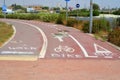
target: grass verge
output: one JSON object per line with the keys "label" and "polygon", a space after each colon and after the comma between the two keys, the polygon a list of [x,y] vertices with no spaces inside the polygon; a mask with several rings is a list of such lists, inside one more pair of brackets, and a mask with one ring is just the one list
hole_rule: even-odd
{"label": "grass verge", "polygon": [[12,25],[4,23],[5,22],[0,22],[0,47],[12,36],[14,31],[12,27]]}

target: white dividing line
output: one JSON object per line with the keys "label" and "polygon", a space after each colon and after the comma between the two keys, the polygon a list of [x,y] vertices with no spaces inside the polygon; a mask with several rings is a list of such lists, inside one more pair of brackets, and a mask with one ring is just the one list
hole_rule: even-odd
{"label": "white dividing line", "polygon": [[32,52],[25,52],[13,51],[3,51],[0,53],[5,55],[6,54],[17,54],[15,55],[22,54],[26,55],[35,54]]}
{"label": "white dividing line", "polygon": [[4,46],[10,42],[15,36],[16,32],[15,26],[12,26],[12,27],[14,31],[12,36],[10,36],[12,37],[8,39],[8,41],[3,44],[0,48],[4,47]]}
{"label": "white dividing line", "polygon": [[38,30],[41,34],[43,38],[43,45],[39,55],[39,58],[44,58],[46,53],[46,50],[48,45],[48,41],[46,36],[44,32],[38,27],[32,24],[27,23],[23,22],[13,21],[11,22],[15,22],[25,24],[30,26]]}
{"label": "white dividing line", "polygon": [[104,58],[114,58],[111,56],[104,56]]}
{"label": "white dividing line", "polygon": [[87,52],[83,46],[71,35],[68,36],[71,38],[76,42],[83,52],[85,57],[97,58],[99,56],[89,56]]}

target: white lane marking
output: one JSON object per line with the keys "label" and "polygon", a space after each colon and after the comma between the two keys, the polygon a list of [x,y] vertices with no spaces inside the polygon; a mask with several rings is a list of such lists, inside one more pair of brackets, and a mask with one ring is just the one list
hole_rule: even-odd
{"label": "white lane marking", "polygon": [[97,58],[99,56],[89,56],[87,52],[83,46],[71,35],[68,36],[71,38],[76,42],[83,52],[85,57]]}
{"label": "white lane marking", "polygon": [[25,55],[31,54],[35,54],[32,52],[25,52],[13,51],[3,51],[0,53],[5,55],[6,54],[17,54],[15,55],[20,54],[27,54]]}
{"label": "white lane marking", "polygon": [[8,47],[9,50],[37,50],[37,48],[35,47]]}
{"label": "white lane marking", "polygon": [[29,23],[21,22],[15,21],[11,21],[14,22],[25,24],[30,26],[36,29],[42,34],[43,40],[43,45],[39,55],[39,58],[44,58],[45,56],[48,44],[48,42],[47,38],[45,34],[42,30],[42,29],[39,28],[39,27]]}
{"label": "white lane marking", "polygon": [[114,58],[111,56],[104,56],[104,58]]}
{"label": "white lane marking", "polygon": [[7,42],[4,43],[0,48],[4,47],[6,45],[15,37],[16,31],[15,26],[12,26],[12,27],[14,31],[12,37],[11,35],[11,39],[10,37]]}
{"label": "white lane marking", "polygon": [[20,40],[18,41],[12,40],[11,42],[10,40],[10,43],[17,44],[17,43],[21,43],[24,42]]}

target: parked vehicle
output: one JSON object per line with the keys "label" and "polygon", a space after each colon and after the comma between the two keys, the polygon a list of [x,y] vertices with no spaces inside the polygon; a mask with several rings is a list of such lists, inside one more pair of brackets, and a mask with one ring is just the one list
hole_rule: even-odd
{"label": "parked vehicle", "polygon": [[7,9],[6,11],[3,11],[3,13],[8,14],[13,14],[15,12],[11,9]]}

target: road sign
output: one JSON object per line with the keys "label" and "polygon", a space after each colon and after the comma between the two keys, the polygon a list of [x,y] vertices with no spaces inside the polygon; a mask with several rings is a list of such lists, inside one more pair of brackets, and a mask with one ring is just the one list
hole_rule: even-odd
{"label": "road sign", "polygon": [[65,0],[67,2],[71,0]]}
{"label": "road sign", "polygon": [[6,11],[7,9],[6,5],[3,5],[2,7],[2,11]]}
{"label": "road sign", "polygon": [[80,4],[76,4],[76,8],[79,8],[80,6]]}

